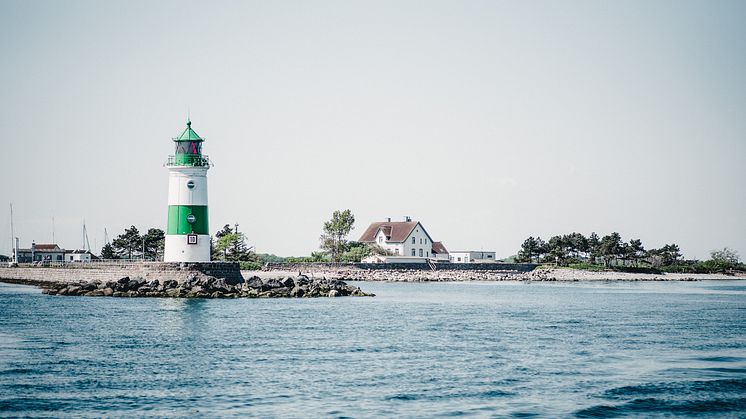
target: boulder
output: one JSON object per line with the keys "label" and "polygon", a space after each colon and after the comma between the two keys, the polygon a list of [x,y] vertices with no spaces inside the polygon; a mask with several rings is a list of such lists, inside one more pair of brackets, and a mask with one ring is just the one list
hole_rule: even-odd
{"label": "boulder", "polygon": [[295,285],[294,279],[292,277],[288,277],[280,281],[283,285],[285,288],[292,289]]}
{"label": "boulder", "polygon": [[304,296],[305,292],[304,289],[298,286],[296,286],[291,290],[290,295],[292,297],[300,298]]}
{"label": "boulder", "polygon": [[269,289],[282,288],[284,287],[284,285],[280,280],[272,278],[265,281],[263,281],[263,285],[269,288]]}
{"label": "boulder", "polygon": [[174,280],[165,280],[163,283],[162,287],[165,291],[165,289],[169,289],[176,288],[178,285],[178,281]]}
{"label": "boulder", "polygon": [[89,282],[89,283],[82,284],[80,287],[82,291],[89,292],[97,289],[97,285]]}
{"label": "boulder", "polygon": [[328,296],[329,297],[336,297],[340,296],[340,295],[339,291],[333,289],[329,291]]}
{"label": "boulder", "polygon": [[246,290],[247,289],[261,289],[263,284],[262,280],[258,277],[257,276],[253,276],[247,280],[243,285],[242,288]]}
{"label": "boulder", "polygon": [[108,287],[103,289],[103,295],[106,296],[112,296],[113,294],[114,293],[112,288]]}

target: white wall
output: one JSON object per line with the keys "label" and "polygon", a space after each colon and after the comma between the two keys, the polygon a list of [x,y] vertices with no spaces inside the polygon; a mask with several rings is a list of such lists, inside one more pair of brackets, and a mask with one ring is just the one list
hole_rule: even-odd
{"label": "white wall", "polygon": [[[207,182],[207,167],[188,168],[180,167],[169,167],[169,182],[168,205],[196,205],[203,206],[208,205]],[[195,183],[195,187],[190,190],[187,186],[189,179]]]}
{"label": "white wall", "polygon": [[[412,231],[403,244],[403,256],[428,257],[432,256],[431,252],[432,250],[432,242],[428,237],[420,223],[417,223],[416,227]],[[414,249],[415,255],[411,254]],[[420,250],[422,250],[422,254],[420,254]]]}
{"label": "white wall", "polygon": [[467,263],[487,261],[496,261],[496,253],[489,251],[464,251],[462,252],[456,251],[454,252],[450,252],[450,261],[453,263]]}

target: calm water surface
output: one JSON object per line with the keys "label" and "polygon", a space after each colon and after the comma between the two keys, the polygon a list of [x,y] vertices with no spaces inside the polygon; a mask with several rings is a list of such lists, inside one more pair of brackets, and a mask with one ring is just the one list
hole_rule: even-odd
{"label": "calm water surface", "polygon": [[377,293],[375,298],[244,300],[197,300],[52,297],[41,294],[37,288],[0,284],[0,416],[238,416],[329,417],[534,416],[606,417],[625,416],[685,416],[746,417],[746,281],[727,282],[522,284],[516,283],[360,284],[364,290]]}

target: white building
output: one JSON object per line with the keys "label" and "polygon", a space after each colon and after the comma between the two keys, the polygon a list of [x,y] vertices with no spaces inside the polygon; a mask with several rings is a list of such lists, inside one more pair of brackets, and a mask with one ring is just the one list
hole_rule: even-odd
{"label": "white building", "polygon": [[90,251],[86,250],[74,250],[70,251],[65,251],[65,261],[70,262],[91,262],[94,257]]}
{"label": "white building", "polygon": [[388,251],[395,256],[407,257],[407,261],[411,262],[413,258],[423,258],[419,261],[424,262],[429,259],[448,261],[446,248],[439,242],[434,242],[422,225],[407,216],[404,221],[396,221],[392,222],[390,218],[384,222],[373,222],[366,230],[359,239],[360,242],[375,244]]}
{"label": "white building", "polygon": [[496,262],[496,252],[486,251],[452,251],[449,255],[449,260],[453,263],[485,263]]}

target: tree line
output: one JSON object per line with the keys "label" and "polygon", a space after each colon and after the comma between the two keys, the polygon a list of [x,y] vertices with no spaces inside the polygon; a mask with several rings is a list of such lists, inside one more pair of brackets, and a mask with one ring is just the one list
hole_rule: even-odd
{"label": "tree line", "polygon": [[[165,234],[163,230],[156,228],[149,228],[145,234],[141,234],[134,224],[113,240],[102,247],[100,255],[102,259],[123,259],[159,261],[163,259],[165,240]],[[252,262],[261,263],[260,259],[246,243],[246,237],[243,233],[238,231],[238,224],[231,225],[227,224],[210,238],[212,260],[217,260],[243,262]]]}
{"label": "tree line", "polygon": [[659,248],[646,249],[640,239],[631,239],[625,242],[617,231],[600,238],[594,231],[587,237],[580,233],[573,233],[553,236],[546,241],[539,237],[529,237],[522,243],[521,248],[515,258],[516,262],[541,263],[552,263],[566,265],[586,263],[602,265],[607,268],[612,266],[655,267],[676,267],[683,271],[712,271],[732,269],[740,269],[741,265],[737,252],[728,248],[711,252],[710,259],[704,262],[696,260],[684,260],[679,246],[675,243],[667,244]]}

